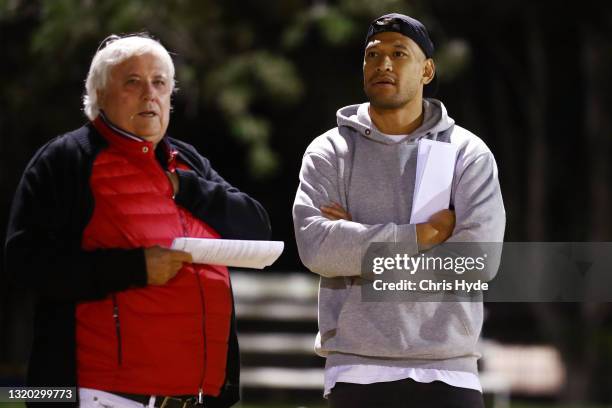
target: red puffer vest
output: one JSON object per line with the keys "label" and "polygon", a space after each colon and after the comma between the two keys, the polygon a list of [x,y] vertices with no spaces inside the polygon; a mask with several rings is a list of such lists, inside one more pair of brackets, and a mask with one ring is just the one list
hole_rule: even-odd
{"label": "red puffer vest", "polygon": [[[76,307],[78,386],[118,392],[159,395],[197,395],[201,389],[207,395],[217,396],[224,382],[232,307],[228,268],[201,264],[190,264],[185,266],[164,286],[148,286],[116,293],[101,301],[83,302]],[[169,247],[175,237],[219,238],[218,234],[209,226],[174,203],[172,186],[157,159],[151,143],[125,137],[99,117],[93,123],[110,145],[95,158],[90,182],[95,204],[93,215],[83,234],[82,247],[85,251],[100,248],[134,248],[156,246]],[[169,169],[188,167],[178,161],[174,152],[168,152]],[[157,148],[167,148],[161,141]]]}

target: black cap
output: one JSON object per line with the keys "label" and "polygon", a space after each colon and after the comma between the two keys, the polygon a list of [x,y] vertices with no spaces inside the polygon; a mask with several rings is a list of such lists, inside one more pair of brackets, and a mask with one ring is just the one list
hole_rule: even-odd
{"label": "black cap", "polygon": [[[382,32],[397,32],[413,40],[421,49],[427,58],[433,58],[434,50],[434,46],[430,38],[426,27],[419,21],[411,17],[397,13],[392,13],[381,16],[370,23],[366,38],[365,45],[366,47],[372,36]],[[436,93],[438,85],[437,76],[434,76],[433,80],[424,87],[424,96],[430,97]]]}

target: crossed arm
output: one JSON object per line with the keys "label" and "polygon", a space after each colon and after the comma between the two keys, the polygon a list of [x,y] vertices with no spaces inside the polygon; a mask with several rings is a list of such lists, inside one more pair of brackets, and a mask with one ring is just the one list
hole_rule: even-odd
{"label": "crossed arm", "polygon": [[[369,225],[355,222],[342,205],[338,171],[329,159],[319,153],[305,153],[300,174],[300,183],[293,208],[294,224],[297,244],[302,262],[313,272],[325,277],[359,276],[361,272],[361,257],[371,242],[402,242],[412,256],[422,250],[437,251],[442,242],[502,242],[505,224],[505,214],[498,181],[496,165],[490,152],[485,152],[464,165],[460,173],[455,175],[456,182],[453,193],[454,213],[448,210],[436,214],[425,224],[397,224],[393,223]],[[490,279],[498,268],[491,256],[490,270],[483,271],[483,278]]]}
{"label": "crossed arm", "polygon": [[[417,241],[419,248],[426,249],[434,246],[446,241],[451,235],[455,225],[455,215],[454,211],[448,210],[441,210],[435,214],[425,223],[416,224]],[[352,221],[352,217],[350,213],[343,208],[339,203],[332,202],[328,205],[322,205],[320,209],[323,216],[328,219],[334,221],[342,219],[348,221]]]}

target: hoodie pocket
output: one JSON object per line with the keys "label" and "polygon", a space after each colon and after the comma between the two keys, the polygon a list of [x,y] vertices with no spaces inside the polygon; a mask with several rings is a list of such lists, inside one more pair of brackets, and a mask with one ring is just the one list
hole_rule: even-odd
{"label": "hoodie pocket", "polygon": [[361,302],[359,285],[354,285],[348,298],[339,316],[336,337],[333,342],[337,351],[368,356],[394,358],[425,358],[438,359],[453,358],[473,354],[482,321],[481,305],[444,302]]}

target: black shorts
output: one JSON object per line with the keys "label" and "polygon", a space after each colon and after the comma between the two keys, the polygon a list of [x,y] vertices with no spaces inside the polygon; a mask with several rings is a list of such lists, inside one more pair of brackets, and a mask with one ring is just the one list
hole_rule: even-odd
{"label": "black shorts", "polygon": [[478,391],[465,388],[455,387],[439,381],[428,383],[420,383],[408,378],[398,381],[374,383],[370,384],[360,384],[337,382],[328,397],[330,408],[337,408],[413,408],[484,408],[483,395]]}

